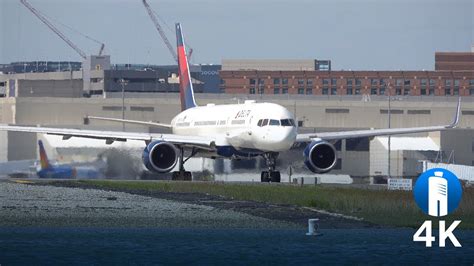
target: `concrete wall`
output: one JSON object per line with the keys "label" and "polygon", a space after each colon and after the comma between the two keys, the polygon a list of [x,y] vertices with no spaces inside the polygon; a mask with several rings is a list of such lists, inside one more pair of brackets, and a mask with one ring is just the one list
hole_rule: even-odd
{"label": "concrete wall", "polygon": [[[98,129],[121,130],[121,124],[106,122],[92,121],[90,126],[83,126],[83,116],[90,115],[121,118],[121,108],[122,100],[117,98],[0,98],[0,123],[14,123],[22,125],[42,125],[81,128]],[[305,128],[299,130],[304,132],[376,128],[385,128],[387,124],[387,114],[380,112],[387,108],[387,101],[381,101],[363,102],[359,100],[346,100],[342,98],[331,98],[323,100],[318,98],[305,98],[270,97],[260,100],[282,104],[297,115],[298,119],[304,121]],[[392,114],[392,127],[405,127],[449,124],[453,116],[456,102],[423,102],[406,100],[393,102],[392,109],[402,110],[403,114]],[[130,119],[168,123],[181,110],[177,94],[149,94],[147,98],[128,98],[135,94],[126,93],[127,97],[125,101],[125,118]],[[349,173],[356,176],[377,175],[378,170],[374,170],[371,164],[375,159],[382,164],[386,159],[386,152],[376,153],[370,153],[366,151],[347,151],[345,140],[339,153],[339,157],[342,161],[342,168],[333,173]],[[471,164],[473,160],[471,146],[474,135],[474,130],[460,130],[457,136],[458,129],[441,136],[443,150],[452,149],[456,150],[456,162]],[[10,133],[8,141],[8,153],[17,152],[20,146],[25,151],[10,158],[23,159],[29,159],[36,158],[36,135],[31,133],[25,142],[22,137],[12,137],[15,133]],[[244,98],[237,98],[219,94],[197,94],[197,102],[202,105],[212,102],[218,104],[243,102]],[[403,155],[392,154],[392,175],[403,175]],[[126,130],[131,131],[146,131],[163,132],[163,129],[127,125]],[[474,125],[474,115],[462,115],[461,127],[465,128]],[[463,111],[474,111],[474,102],[468,96],[463,103]],[[409,114],[407,110],[430,110],[431,114]],[[301,156],[301,151],[297,151],[294,156]],[[343,112],[337,112],[338,108],[348,110]],[[380,166],[382,170],[387,166]]]}
{"label": "concrete wall", "polygon": [[441,149],[446,152],[454,151],[454,163],[463,165],[474,166],[474,129],[464,129],[460,128],[462,129],[458,129],[442,132],[441,133]]}

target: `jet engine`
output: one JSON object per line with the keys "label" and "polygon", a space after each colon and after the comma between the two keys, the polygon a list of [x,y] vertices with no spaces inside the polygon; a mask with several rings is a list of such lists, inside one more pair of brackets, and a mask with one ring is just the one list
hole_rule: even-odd
{"label": "jet engine", "polygon": [[178,159],[178,151],[176,147],[172,143],[161,141],[154,141],[147,145],[143,152],[142,157],[143,162],[147,169],[153,172],[161,173],[165,173],[170,171],[174,168],[177,163]]}
{"label": "jet engine", "polygon": [[337,160],[336,151],[335,147],[331,143],[324,141],[320,140],[318,141],[314,141],[309,144],[305,149],[303,153],[305,159],[304,163],[312,172],[317,173],[322,173],[329,172],[335,165]]}

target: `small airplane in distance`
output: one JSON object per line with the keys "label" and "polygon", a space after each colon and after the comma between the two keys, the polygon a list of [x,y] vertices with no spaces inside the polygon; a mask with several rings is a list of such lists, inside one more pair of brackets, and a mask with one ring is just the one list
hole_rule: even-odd
{"label": "small airplane in distance", "polygon": [[[337,160],[337,154],[333,143],[338,140],[345,139],[448,130],[457,126],[459,122],[461,97],[458,102],[454,121],[448,125],[407,128],[395,128],[298,134],[294,114],[284,107],[273,103],[258,103],[254,101],[246,101],[242,104],[235,104],[198,106],[195,101],[181,24],[177,23],[176,28],[178,62],[180,85],[181,112],[174,117],[170,124],[89,116],[88,119],[135,124],[153,127],[171,128],[172,134],[91,130],[0,125],[0,130],[49,134],[63,136],[64,140],[74,137],[101,139],[105,140],[108,145],[115,141],[142,140],[146,143],[142,157],[143,163],[151,172],[166,173],[172,171],[178,163],[179,170],[173,173],[173,180],[192,180],[191,172],[185,171],[184,164],[190,158],[197,155],[209,158],[245,159],[252,157],[261,156],[265,159],[268,170],[261,172],[261,182],[280,182],[280,172],[276,170],[276,161],[279,153],[289,150],[297,143],[307,143],[303,155],[304,162],[308,169],[315,173],[323,173],[328,172],[335,167]],[[185,149],[190,155],[185,159]]]}
{"label": "small airplane in distance", "polygon": [[78,167],[71,165],[52,165],[48,159],[43,143],[40,139],[38,142],[40,158],[40,168],[37,172],[37,175],[41,178],[69,179],[78,178],[87,178],[91,179],[100,177],[101,173],[93,167]]}

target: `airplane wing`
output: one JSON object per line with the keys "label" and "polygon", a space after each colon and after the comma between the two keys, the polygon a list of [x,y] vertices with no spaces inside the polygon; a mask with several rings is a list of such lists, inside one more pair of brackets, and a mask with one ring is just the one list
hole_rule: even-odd
{"label": "airplane wing", "polygon": [[416,133],[425,132],[440,131],[449,129],[454,128],[459,124],[461,105],[461,98],[459,98],[456,113],[453,122],[449,125],[422,127],[404,128],[382,129],[360,130],[351,131],[329,132],[298,134],[296,141],[299,142],[308,142],[314,139],[330,140],[334,140],[355,138],[368,137],[381,136],[403,134]]}
{"label": "airplane wing", "polygon": [[170,142],[179,146],[199,147],[206,149],[214,149],[215,145],[215,139],[208,137],[188,136],[184,136],[173,134],[145,133],[137,132],[102,131],[96,130],[69,129],[61,128],[36,127],[20,126],[0,125],[0,131],[9,131],[33,133],[38,133],[63,136],[64,140],[74,137],[90,138],[97,139],[104,139],[107,144],[111,144],[115,141],[120,141],[124,142],[128,140],[142,140],[148,143],[152,141],[159,140]]}
{"label": "airplane wing", "polygon": [[89,120],[97,120],[115,122],[122,123],[135,124],[147,126],[160,127],[171,128],[171,124],[158,123],[150,121],[129,120],[125,119],[110,118],[93,116],[92,116],[87,116],[83,119],[85,124],[89,124]]}

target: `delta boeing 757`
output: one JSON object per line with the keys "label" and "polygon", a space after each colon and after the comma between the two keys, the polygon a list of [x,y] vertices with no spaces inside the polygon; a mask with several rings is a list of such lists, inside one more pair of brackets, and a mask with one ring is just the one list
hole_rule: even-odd
{"label": "delta boeing 757", "polygon": [[[446,130],[457,126],[459,122],[460,110],[460,98],[458,104],[453,123],[448,125],[408,128],[361,130],[351,131],[298,134],[294,114],[282,106],[272,103],[258,103],[254,101],[247,101],[242,104],[214,105],[198,106],[195,101],[181,25],[177,22],[176,26],[178,59],[180,82],[180,98],[182,111],[168,124],[98,117],[88,117],[92,119],[137,124],[156,127],[164,127],[171,128],[172,134],[88,130],[1,125],[0,130],[39,133],[63,136],[64,140],[75,137],[103,139],[109,144],[115,141],[142,140],[146,143],[142,157],[144,165],[151,171],[161,173],[171,172],[178,163],[179,171],[173,172],[173,180],[191,180],[191,173],[184,170],[184,163],[190,158],[197,155],[210,158],[219,158],[242,159],[258,156],[262,156],[265,160],[269,170],[261,172],[261,182],[280,182],[280,172],[276,170],[276,160],[279,153],[289,150],[295,143],[303,142],[308,143],[303,153],[305,165],[313,172],[318,173],[328,172],[335,166],[337,159],[336,150],[331,142],[342,139],[425,132]],[[185,159],[185,151],[190,152],[189,156]]]}

